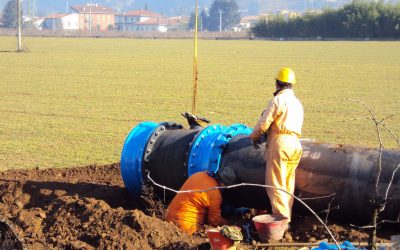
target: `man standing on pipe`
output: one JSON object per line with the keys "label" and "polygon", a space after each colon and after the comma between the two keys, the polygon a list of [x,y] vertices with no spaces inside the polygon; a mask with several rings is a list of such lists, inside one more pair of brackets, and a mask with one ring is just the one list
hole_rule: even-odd
{"label": "man standing on pipe", "polygon": [[[295,170],[299,163],[302,153],[302,148],[298,138],[300,137],[303,123],[304,111],[301,103],[294,94],[292,87],[296,82],[294,72],[289,68],[282,68],[278,73],[275,79],[276,92],[274,93],[274,97],[263,112],[250,136],[254,145],[258,144],[260,139],[263,135],[267,134],[267,147],[265,152],[266,168],[265,184],[271,186],[286,190],[293,195],[295,187]],[[293,201],[293,197],[283,192],[276,189],[266,189],[272,206],[272,213],[275,215],[280,215],[288,218],[290,223]]]}
{"label": "man standing on pipe", "polygon": [[[227,222],[221,215],[221,210],[222,196],[220,190],[215,189],[205,192],[199,192],[177,193],[168,207],[167,212],[166,220],[174,223],[181,229],[190,235],[199,230],[202,226],[208,222],[209,225],[216,226],[227,224]],[[220,183],[206,172],[199,172],[190,176],[185,182],[179,191],[185,191],[189,190],[191,191],[211,189],[220,186]]]}

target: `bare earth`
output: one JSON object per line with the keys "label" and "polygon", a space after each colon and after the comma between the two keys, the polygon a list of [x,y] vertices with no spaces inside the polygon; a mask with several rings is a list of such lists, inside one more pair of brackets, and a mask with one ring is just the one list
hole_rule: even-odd
{"label": "bare earth", "polygon": [[[180,231],[175,225],[166,222],[162,219],[165,213],[165,205],[153,196],[150,188],[146,189],[145,194],[139,199],[132,198],[124,187],[120,172],[119,163],[103,166],[92,165],[84,167],[57,169],[11,170],[0,173],[0,249],[46,249],[50,248],[61,249],[209,249],[210,246],[204,232],[191,237]],[[295,216],[289,233],[282,242],[311,242],[315,240],[329,239],[328,234],[316,220],[309,216],[305,217]],[[369,239],[367,233],[352,229],[344,223],[338,224],[330,222],[329,227],[333,232],[338,241],[349,240],[353,242],[365,242]],[[387,241],[394,232],[390,229],[381,231],[380,241]],[[240,226],[247,220],[243,218],[231,218],[232,223]],[[240,245],[246,249],[252,248],[250,243]],[[253,242],[257,240],[257,235],[252,228]]]}

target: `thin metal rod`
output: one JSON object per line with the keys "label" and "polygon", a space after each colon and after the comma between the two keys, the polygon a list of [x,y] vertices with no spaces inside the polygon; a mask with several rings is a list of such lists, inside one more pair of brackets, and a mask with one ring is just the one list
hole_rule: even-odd
{"label": "thin metal rod", "polygon": [[17,0],[17,10],[18,14],[17,12],[18,24],[18,52],[21,52],[22,51],[21,32],[21,1],[19,0]]}
{"label": "thin metal rod", "polygon": [[221,34],[222,30],[222,15],[223,11],[221,10],[219,10],[219,31]]}
{"label": "thin metal rod", "polygon": [[204,192],[215,190],[224,189],[228,189],[245,186],[251,186],[275,189],[285,193],[289,195],[298,201],[304,206],[315,216],[328,232],[332,239],[335,243],[339,250],[341,249],[338,243],[334,237],[332,233],[326,225],[318,215],[303,201],[299,198],[295,196],[287,191],[283,189],[272,186],[266,185],[257,184],[249,183],[242,183],[233,185],[225,186],[218,186],[205,189],[201,190],[175,190],[171,188],[161,185],[155,182],[150,176],[150,171],[147,175],[147,178],[155,185],[161,188],[174,192],[178,194],[183,193]]}

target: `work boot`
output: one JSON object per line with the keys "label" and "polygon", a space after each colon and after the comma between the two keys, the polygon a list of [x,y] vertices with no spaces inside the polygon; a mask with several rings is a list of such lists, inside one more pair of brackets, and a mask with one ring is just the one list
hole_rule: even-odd
{"label": "work boot", "polygon": [[284,235],[283,237],[286,241],[287,242],[292,242],[293,240],[291,233],[289,232],[290,228],[290,224],[288,222],[285,227]]}

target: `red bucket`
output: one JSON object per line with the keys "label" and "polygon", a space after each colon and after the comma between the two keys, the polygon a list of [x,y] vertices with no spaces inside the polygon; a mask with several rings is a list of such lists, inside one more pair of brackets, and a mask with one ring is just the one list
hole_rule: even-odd
{"label": "red bucket", "polygon": [[230,249],[233,245],[233,241],[223,236],[218,229],[208,229],[207,231],[207,235],[210,241],[211,247],[212,250],[226,250]]}
{"label": "red bucket", "polygon": [[261,240],[265,242],[269,239],[275,240],[279,240],[283,238],[284,233],[287,227],[288,219],[288,218],[282,216],[276,215],[271,215],[266,214],[262,215],[256,216],[252,219],[257,231],[258,235],[260,239]]}

